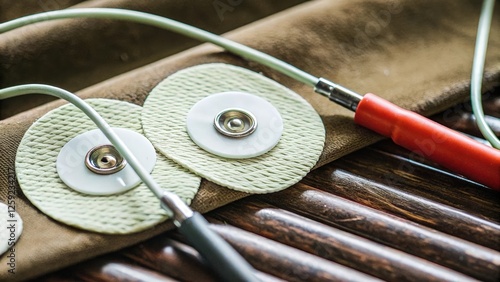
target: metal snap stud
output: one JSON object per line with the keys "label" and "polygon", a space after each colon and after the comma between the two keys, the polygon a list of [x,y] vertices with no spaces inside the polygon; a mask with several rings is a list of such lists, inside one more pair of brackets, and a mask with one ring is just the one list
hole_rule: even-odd
{"label": "metal snap stud", "polygon": [[257,126],[257,121],[254,115],[251,113],[242,109],[236,108],[230,108],[222,111],[217,114],[214,120],[214,126],[218,132],[226,136],[235,138],[239,138],[247,136],[251,134],[256,130]]}
{"label": "metal snap stud", "polygon": [[127,163],[125,159],[118,153],[114,146],[110,145],[102,145],[92,148],[86,155],[85,160],[85,164],[89,170],[95,173],[104,175],[111,174],[115,173],[121,170],[125,167]]}

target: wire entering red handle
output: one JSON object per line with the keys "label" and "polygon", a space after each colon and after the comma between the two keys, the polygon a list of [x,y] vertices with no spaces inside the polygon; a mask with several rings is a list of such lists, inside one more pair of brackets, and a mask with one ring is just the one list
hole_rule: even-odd
{"label": "wire entering red handle", "polygon": [[356,123],[390,138],[397,144],[440,164],[449,169],[470,179],[490,187],[495,190],[500,191],[500,151],[475,141],[464,135],[428,119],[418,114],[399,107],[373,94],[369,93],[365,95],[358,105],[354,119]]}

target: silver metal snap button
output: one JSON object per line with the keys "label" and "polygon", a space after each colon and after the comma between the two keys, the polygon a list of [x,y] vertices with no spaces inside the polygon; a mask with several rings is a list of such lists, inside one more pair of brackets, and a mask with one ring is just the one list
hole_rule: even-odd
{"label": "silver metal snap button", "polygon": [[115,173],[121,170],[125,167],[127,163],[125,159],[121,156],[113,145],[101,145],[93,148],[86,154],[85,159],[85,164],[88,169],[95,173],[104,175],[111,174]]}
{"label": "silver metal snap button", "polygon": [[256,130],[257,126],[257,121],[254,115],[251,113],[242,109],[236,108],[229,108],[231,109],[226,109],[218,113],[214,120],[214,125],[218,132],[224,135],[229,137],[238,138],[245,137],[251,134]]}

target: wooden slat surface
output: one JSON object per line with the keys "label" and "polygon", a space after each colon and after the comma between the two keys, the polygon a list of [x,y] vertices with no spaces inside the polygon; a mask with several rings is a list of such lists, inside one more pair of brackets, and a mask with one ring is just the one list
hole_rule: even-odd
{"label": "wooden slat surface", "polygon": [[[379,280],[398,281],[500,281],[500,194],[449,172],[387,141],[383,141],[337,160],[312,172],[299,184],[278,193],[251,196],[206,214],[214,230],[231,243],[259,272],[259,278],[264,281],[330,281],[335,280],[358,281],[375,281]],[[181,235],[172,231],[127,249],[95,259],[43,277],[36,281],[218,281],[209,268],[205,267],[198,253],[186,243]],[[467,105],[460,105],[434,117],[437,121],[472,135],[479,135],[472,124]],[[498,93],[489,97],[485,109],[492,127],[499,133],[500,97]]]}

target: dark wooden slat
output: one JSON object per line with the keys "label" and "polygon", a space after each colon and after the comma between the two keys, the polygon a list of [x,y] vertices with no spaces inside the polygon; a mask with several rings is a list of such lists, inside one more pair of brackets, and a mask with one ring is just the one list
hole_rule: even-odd
{"label": "dark wooden slat", "polygon": [[169,238],[164,234],[121,252],[130,259],[140,264],[159,272],[175,278],[186,281],[216,281],[216,278],[210,270],[202,264],[201,258],[197,251],[189,246]]}
{"label": "dark wooden slat", "polygon": [[285,210],[280,209],[270,205],[253,200],[249,201],[239,202],[221,209],[214,216],[218,219],[251,232],[257,233],[268,238],[315,255],[341,264],[385,280],[396,281],[473,281],[473,279],[454,271],[427,261],[387,247],[371,241],[302,217]]}
{"label": "dark wooden slat", "polygon": [[98,281],[102,279],[106,281],[112,280],[119,281],[133,281],[156,282],[160,282],[177,281],[177,280],[166,277],[148,269],[133,265],[125,263],[117,262],[105,262],[103,265],[97,264],[98,269],[95,273],[91,272],[81,273],[81,276],[87,278],[88,281]]}
{"label": "dark wooden slat", "polygon": [[[448,127],[456,130],[462,132],[478,137],[482,137],[482,133],[480,132],[479,128],[476,123],[476,119],[472,113],[464,112],[464,113],[453,115],[454,116],[439,115],[432,118],[435,121]],[[495,132],[497,136],[500,136],[500,119],[495,117],[486,115],[485,119],[490,128]]]}
{"label": "dark wooden slat", "polygon": [[303,184],[298,184],[293,187],[274,194],[262,195],[258,198],[279,207],[352,233],[417,256],[485,281],[500,281],[500,253],[469,242],[431,229],[400,218],[395,217],[316,189]]}
{"label": "dark wooden slat", "polygon": [[212,224],[211,228],[218,233],[234,247],[248,261],[257,269],[288,281],[380,281],[379,279],[362,273],[341,265],[318,257],[305,252],[239,229],[221,224]]}
{"label": "dark wooden slat", "polygon": [[151,270],[137,265],[125,258],[115,255],[112,256],[108,255],[108,256],[97,258],[69,268],[61,272],[39,278],[33,281],[41,282],[62,281],[77,281],[100,282],[116,281],[137,282],[172,282],[177,280],[164,276]]}
{"label": "dark wooden slat", "polygon": [[41,277],[35,278],[37,279],[28,280],[26,281],[33,282],[66,282],[66,281],[70,282],[78,281],[75,277],[75,276],[70,270],[66,269],[64,269]]}
{"label": "dark wooden slat", "polygon": [[[145,242],[125,250],[121,253],[130,259],[153,270],[177,279],[184,281],[202,281],[209,282],[218,280],[214,273],[203,264],[203,260],[197,251],[185,244],[167,237],[169,233],[160,235]],[[256,274],[261,282],[273,282],[284,281],[261,272]]]}
{"label": "dark wooden slat", "polygon": [[[372,180],[373,183],[378,183],[390,186],[402,191],[453,207],[457,208],[469,214],[484,218],[490,221],[500,222],[500,194],[484,187],[473,183],[460,177],[447,175],[441,171],[421,163],[422,157],[409,154],[405,157],[401,157],[401,151],[396,154],[391,152],[387,153],[385,146],[379,150],[377,145],[354,153],[335,162],[335,166],[354,174]],[[392,145],[393,148],[398,146]]]}
{"label": "dark wooden slat", "polygon": [[[458,104],[432,116],[431,119],[438,118],[441,120],[444,120],[444,124],[451,128],[455,128],[454,122],[461,122],[462,114],[472,114],[472,105],[469,101],[462,103]],[[500,118],[500,88],[498,84],[493,90],[483,94],[482,101],[483,111],[485,115],[495,118]],[[471,125],[470,127],[466,127],[465,131],[470,130],[475,126]],[[496,132],[497,134],[500,132]]]}
{"label": "dark wooden slat", "polygon": [[362,204],[421,224],[451,235],[497,250],[499,250],[500,226],[489,221],[476,217],[472,216],[467,213],[460,210],[413,195],[359,176],[338,168],[333,164],[331,165],[314,171],[307,179],[307,184],[325,191]]}
{"label": "dark wooden slat", "polygon": [[491,91],[489,95],[490,97],[486,98],[483,102],[483,109],[485,114],[488,115],[498,118],[500,118],[500,87],[497,87],[495,91]]}

